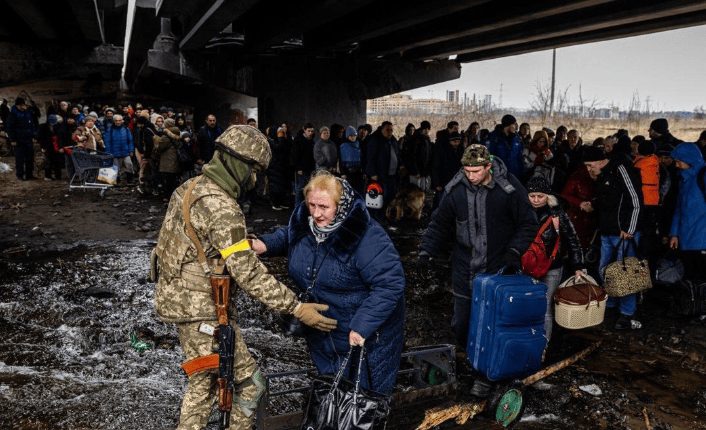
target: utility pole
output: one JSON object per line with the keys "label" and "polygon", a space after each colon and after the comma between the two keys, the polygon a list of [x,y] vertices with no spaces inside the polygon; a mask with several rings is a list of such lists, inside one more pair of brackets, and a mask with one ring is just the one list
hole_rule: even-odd
{"label": "utility pole", "polygon": [[554,102],[555,92],[555,78],[556,56],[556,49],[553,49],[552,71],[551,88],[550,104],[549,115],[551,118],[553,115]]}
{"label": "utility pole", "polygon": [[503,85],[504,84],[500,83],[500,87],[499,102],[499,109],[502,109],[502,89]]}
{"label": "utility pole", "polygon": [[650,114],[650,105],[651,97],[649,94],[646,98],[646,113],[648,117]]}

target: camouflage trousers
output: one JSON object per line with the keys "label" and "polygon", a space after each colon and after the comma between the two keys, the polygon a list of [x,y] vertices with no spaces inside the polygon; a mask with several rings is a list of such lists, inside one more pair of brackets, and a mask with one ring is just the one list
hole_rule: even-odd
{"label": "camouflage trousers", "polygon": [[[179,426],[176,430],[200,430],[207,425],[208,417],[217,395],[217,370],[193,373],[188,379],[188,385],[182,403]],[[253,399],[257,397],[257,387],[252,384],[246,384],[257,369],[256,363],[249,352],[238,327],[231,322],[235,332],[235,347],[234,380],[236,387],[230,421],[230,430],[250,430],[252,426],[252,416],[248,417],[238,406],[238,401]],[[178,324],[181,347],[187,361],[198,357],[212,354],[218,347],[217,341],[214,337],[197,331],[201,322]],[[203,323],[217,327],[218,321],[207,321]],[[239,390],[238,384],[245,386]]]}

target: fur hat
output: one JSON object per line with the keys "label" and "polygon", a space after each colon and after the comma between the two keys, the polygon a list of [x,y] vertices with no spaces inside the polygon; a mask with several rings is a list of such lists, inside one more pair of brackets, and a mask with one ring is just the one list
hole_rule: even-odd
{"label": "fur hat", "polygon": [[507,114],[502,117],[501,122],[502,126],[505,127],[512,125],[517,123],[516,119],[513,115]]}
{"label": "fur hat", "polygon": [[650,128],[656,132],[660,134],[666,134],[668,131],[669,127],[668,120],[664,118],[660,118],[653,120],[650,125]]}
{"label": "fur hat", "polygon": [[599,161],[604,160],[608,158],[605,152],[602,148],[594,146],[584,146],[583,154],[582,159],[583,162],[588,162]]}
{"label": "fur hat", "polygon": [[526,186],[527,193],[536,193],[551,194],[551,188],[549,182],[544,178],[539,176],[535,176],[529,180]]}
{"label": "fur hat", "polygon": [[492,159],[487,147],[481,144],[470,144],[466,149],[463,154],[461,162],[465,166],[479,166],[486,165],[492,162]]}

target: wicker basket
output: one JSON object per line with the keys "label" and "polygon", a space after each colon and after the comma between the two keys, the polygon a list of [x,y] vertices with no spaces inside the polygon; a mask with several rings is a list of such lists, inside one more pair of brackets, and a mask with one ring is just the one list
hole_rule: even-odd
{"label": "wicker basket", "polygon": [[560,326],[570,329],[580,329],[597,325],[603,322],[607,297],[605,290],[597,285],[590,283],[578,283],[574,280],[573,282],[564,283],[564,287],[558,289],[554,296],[555,310],[555,320]]}

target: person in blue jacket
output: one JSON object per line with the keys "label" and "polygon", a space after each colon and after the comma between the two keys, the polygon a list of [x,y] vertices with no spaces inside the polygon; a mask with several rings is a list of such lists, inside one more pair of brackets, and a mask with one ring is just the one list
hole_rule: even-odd
{"label": "person in blue jacket", "polygon": [[134,169],[132,161],[132,156],[134,156],[134,146],[132,133],[124,123],[123,115],[114,115],[112,122],[109,126],[104,136],[104,142],[107,152],[113,155],[113,163],[119,169],[124,168],[127,184],[132,185],[134,174]]}
{"label": "person in blue jacket", "polygon": [[365,345],[367,365],[362,368],[361,386],[385,394],[391,394],[398,370],[403,342],[405,277],[399,256],[386,232],[368,213],[364,201],[345,180],[337,178],[327,171],[318,171],[303,189],[305,201],[296,207],[288,225],[253,242],[253,248],[258,254],[275,255],[288,255],[289,274],[302,291],[307,291],[312,301],[330,306],[325,316],[338,320],[337,329],[328,333],[313,329],[305,328],[306,341],[318,371],[323,374],[337,373],[351,345]]}
{"label": "person in blue jacket", "polygon": [[697,145],[693,143],[681,143],[670,154],[680,172],[681,177],[676,207],[670,228],[670,247],[674,249],[680,248],[680,252],[685,268],[685,278],[690,279],[706,279],[706,256],[702,253],[706,248],[706,192],[699,184],[699,178],[703,185],[706,163]]}
{"label": "person in blue jacket", "polygon": [[490,134],[488,139],[485,143],[491,154],[502,160],[507,167],[509,173],[520,179],[524,176],[523,145],[517,132],[517,122],[514,116],[507,114],[501,120],[501,124]]}

